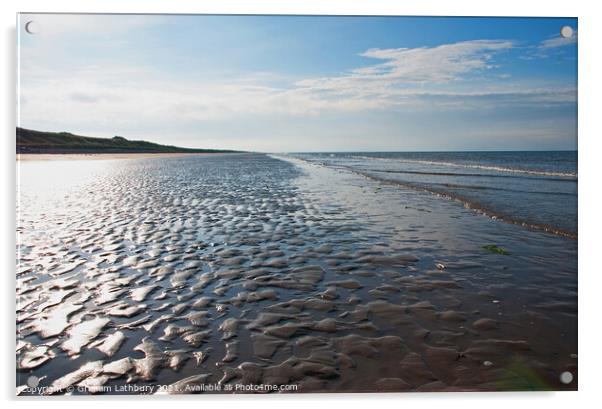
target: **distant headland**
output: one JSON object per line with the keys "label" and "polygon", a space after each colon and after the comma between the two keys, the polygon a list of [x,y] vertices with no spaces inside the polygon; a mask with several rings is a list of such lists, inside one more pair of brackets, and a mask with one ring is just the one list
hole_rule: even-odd
{"label": "distant headland", "polygon": [[111,138],[102,138],[76,135],[66,132],[49,132],[32,130],[16,127],[16,153],[25,154],[59,154],[80,153],[84,154],[93,153],[208,153],[233,153],[242,151],[210,149],[196,149],[157,144],[147,141],[129,140],[118,135]]}

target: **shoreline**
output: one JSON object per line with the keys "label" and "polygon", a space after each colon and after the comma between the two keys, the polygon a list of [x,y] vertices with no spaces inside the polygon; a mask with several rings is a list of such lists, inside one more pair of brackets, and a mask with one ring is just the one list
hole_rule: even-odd
{"label": "shoreline", "polygon": [[109,152],[105,153],[16,153],[16,162],[23,161],[40,161],[71,160],[102,160],[125,159],[167,158],[173,157],[192,156],[220,156],[225,155],[229,156],[249,154],[251,152],[226,152],[206,153],[200,152],[196,153],[182,152],[158,153],[112,153]]}

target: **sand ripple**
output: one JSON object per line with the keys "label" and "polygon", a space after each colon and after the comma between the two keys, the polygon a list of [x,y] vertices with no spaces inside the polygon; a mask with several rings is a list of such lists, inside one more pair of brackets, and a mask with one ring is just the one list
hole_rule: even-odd
{"label": "sand ripple", "polygon": [[[186,157],[107,162],[97,160],[86,184],[67,187],[48,196],[28,184],[27,163],[23,163],[17,278],[18,366],[20,384],[32,374],[61,394],[71,385],[84,385],[90,393],[104,392],[103,386],[169,384],[164,393],[202,393],[201,385],[297,384],[302,391],[514,390],[543,385],[569,389],[575,386],[560,384],[558,374],[569,369],[576,377],[576,269],[564,260],[575,254],[562,240],[531,232],[517,241],[528,254],[512,249],[516,226],[503,226],[513,258],[480,251],[492,236],[488,220],[463,213],[452,203],[437,204],[436,198],[393,190],[366,193],[367,180],[301,163],[296,165],[262,155],[237,157]],[[65,172],[85,172],[74,162],[67,162]],[[429,217],[414,209],[430,207]],[[448,217],[458,211],[464,220]]]}

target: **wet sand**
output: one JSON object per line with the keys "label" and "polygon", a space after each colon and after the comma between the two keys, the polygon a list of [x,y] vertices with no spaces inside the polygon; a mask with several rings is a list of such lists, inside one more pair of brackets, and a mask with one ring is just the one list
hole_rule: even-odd
{"label": "wet sand", "polygon": [[[492,220],[449,200],[368,179],[357,174],[284,157],[249,154],[233,159],[214,155],[146,159],[79,162],[22,162],[18,225],[17,284],[17,392],[36,394],[24,388],[29,377],[36,376],[46,393],[115,393],[267,392],[252,387],[259,385],[293,385],[298,392],[573,390],[577,389],[577,241]],[[493,243],[511,253],[507,256],[490,252],[482,247]],[[564,384],[559,377],[568,370],[574,379]],[[62,174],[61,184],[49,182]]]}
{"label": "wet sand", "polygon": [[83,153],[61,154],[43,154],[17,153],[16,156],[17,161],[54,161],[77,160],[97,160],[120,159],[134,159],[157,158],[167,158],[193,156],[204,156],[227,155],[239,155],[243,153],[229,153],[226,152],[222,153]]}

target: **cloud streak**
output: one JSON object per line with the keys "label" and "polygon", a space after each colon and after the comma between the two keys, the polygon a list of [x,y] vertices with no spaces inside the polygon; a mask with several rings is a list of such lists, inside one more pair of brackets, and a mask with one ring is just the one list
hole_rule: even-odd
{"label": "cloud streak", "polygon": [[373,59],[384,60],[384,62],[361,68],[353,69],[347,74],[336,77],[330,77],[304,81],[298,84],[304,86],[316,89],[326,89],[337,88],[342,85],[355,86],[378,84],[432,84],[445,83],[461,79],[464,75],[493,68],[490,63],[493,53],[513,48],[513,43],[509,41],[476,40],[442,45],[435,47],[381,49],[377,48],[369,49],[359,55]]}
{"label": "cloud streak", "polygon": [[559,35],[545,40],[540,43],[539,48],[541,50],[547,50],[551,49],[565,46],[575,44],[577,43],[577,32],[574,32],[572,36],[568,37],[563,37]]}

